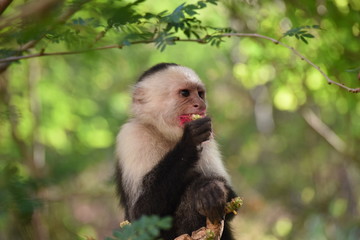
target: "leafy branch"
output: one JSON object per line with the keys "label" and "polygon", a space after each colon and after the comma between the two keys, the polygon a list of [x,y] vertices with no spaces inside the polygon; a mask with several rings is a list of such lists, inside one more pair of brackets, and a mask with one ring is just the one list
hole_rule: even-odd
{"label": "leafy branch", "polygon": [[305,61],[319,72],[326,80],[329,85],[333,84],[338,86],[352,93],[360,93],[360,88],[351,88],[342,83],[337,82],[333,80],[317,65],[307,58],[302,54],[292,47],[280,41],[270,37],[255,33],[222,33],[222,34],[210,36],[205,36],[204,38],[196,39],[183,39],[175,37],[165,39],[153,39],[136,41],[124,44],[114,44],[96,48],[74,51],[55,52],[47,53],[41,50],[39,53],[31,54],[23,56],[17,56],[0,59],[0,63],[15,61],[23,59],[27,59],[31,58],[47,56],[66,55],[79,54],[91,51],[96,51],[115,48],[120,49],[124,47],[129,45],[144,44],[155,43],[158,48],[163,49],[165,44],[174,44],[177,42],[194,42],[202,44],[213,43],[216,45],[220,44],[224,37],[248,37],[265,39],[270,41],[277,45],[280,45],[288,49],[301,59]]}
{"label": "leafy branch", "polygon": [[[215,46],[220,46],[226,37],[250,37],[264,39],[287,48],[318,71],[326,79],[329,84],[333,84],[354,93],[360,92],[360,88],[350,88],[339,82],[334,81],[321,70],[318,66],[292,47],[280,41],[286,37],[294,37],[308,44],[308,39],[315,37],[308,31],[321,29],[319,25],[312,25],[302,26],[288,30],[277,40],[270,37],[255,33],[235,33],[229,28],[217,28],[204,25],[196,16],[198,12],[209,5],[216,5],[218,0],[200,0],[193,4],[182,3],[171,12],[165,11],[158,13],[141,13],[136,10],[137,6],[146,0],[140,0],[124,5],[122,1],[110,5],[97,3],[91,9],[82,7],[90,0],[75,0],[64,7],[64,11],[51,17],[47,24],[39,24],[43,18],[38,19],[36,24],[31,21],[18,22],[19,17],[30,18],[42,11],[51,9],[57,13],[61,7],[49,0],[53,5],[40,8],[32,2],[37,8],[33,7],[30,12],[24,11],[0,18],[0,44],[5,46],[0,51],[0,72],[5,70],[11,63],[15,61],[37,57],[78,54],[94,51],[116,48],[120,49],[126,46],[154,43],[160,51],[164,51],[168,45],[174,45],[178,42],[193,42]],[[68,51],[46,52],[48,44],[61,44],[66,44]],[[73,19],[69,18],[77,11],[84,12],[89,16],[95,16],[90,18],[77,17]],[[39,49],[37,53],[30,53],[30,49],[35,48]],[[18,37],[14,43],[14,36]]]}

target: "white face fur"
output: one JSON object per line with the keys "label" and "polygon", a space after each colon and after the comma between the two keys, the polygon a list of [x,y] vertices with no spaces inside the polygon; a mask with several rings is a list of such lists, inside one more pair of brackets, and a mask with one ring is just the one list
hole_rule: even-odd
{"label": "white face fur", "polygon": [[[202,111],[206,111],[206,106],[205,99],[201,99],[196,93],[201,92],[205,94],[205,89],[203,84],[200,79],[194,71],[188,68],[181,66],[169,66],[169,67],[153,74],[147,77],[134,86],[132,111],[134,118],[144,123],[150,124],[154,126],[168,138],[176,141],[181,137],[183,130],[182,126],[179,123],[179,116],[183,114],[197,113],[199,110],[194,108],[194,101],[197,105],[201,105]],[[185,89],[195,93],[191,96],[185,98],[181,95],[181,91]]]}

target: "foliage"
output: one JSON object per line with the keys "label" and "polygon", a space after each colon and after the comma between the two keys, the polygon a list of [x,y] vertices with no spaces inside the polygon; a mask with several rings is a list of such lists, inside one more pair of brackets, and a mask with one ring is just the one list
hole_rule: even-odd
{"label": "foliage", "polygon": [[282,37],[290,36],[289,37],[295,36],[298,40],[302,40],[304,43],[308,44],[308,40],[305,38],[314,38],[314,35],[308,32],[307,29],[320,29],[320,26],[318,25],[311,25],[313,26],[306,25],[308,26],[304,26],[293,28],[284,33]]}
{"label": "foliage", "polygon": [[[175,44],[175,40],[179,40],[182,35],[177,34],[181,33],[189,39],[193,37],[204,42],[208,41],[215,45],[219,45],[221,41],[213,36],[220,33],[232,31],[228,28],[217,28],[205,26],[197,17],[199,11],[205,8],[210,4],[216,5],[218,0],[200,0],[193,4],[184,3],[176,7],[170,14],[167,9],[158,13],[148,12],[141,12],[136,9],[137,6],[142,4],[145,0],[138,0],[127,4],[123,1],[107,3],[95,0],[89,8],[82,8],[80,7],[88,1],[82,0],[73,2],[65,2],[65,4],[55,4],[41,8],[34,2],[28,4],[39,7],[41,11],[53,11],[54,14],[47,15],[34,21],[22,21],[10,18],[3,20],[3,24],[0,28],[0,42],[4,48],[0,51],[14,51],[21,56],[23,45],[35,40],[43,48],[50,48],[49,44],[57,44],[64,43],[69,49],[90,49],[97,45],[105,42],[109,39],[114,43],[115,38],[119,46],[128,46],[135,43],[139,43],[154,42],[157,47],[162,51],[169,45]],[[75,8],[79,8],[78,16],[68,19],[64,19],[63,15]],[[34,17],[38,12],[32,11],[19,14],[28,17]],[[39,24],[45,20],[45,24]]]}
{"label": "foliage", "polygon": [[19,171],[20,167],[12,163],[8,163],[1,172],[0,181],[0,188],[2,189],[0,195],[0,218],[8,216],[13,213],[23,221],[23,223],[30,221],[35,209],[41,207],[41,202],[38,198],[29,197],[37,190],[36,183],[31,179],[26,179]]}
{"label": "foliage", "polygon": [[130,224],[125,225],[123,228],[114,231],[113,234],[114,238],[109,237],[105,240],[128,240],[132,239],[141,240],[151,240],[156,239],[159,235],[161,230],[168,230],[171,226],[171,218],[169,217],[161,218],[157,216],[143,216],[138,220]]}

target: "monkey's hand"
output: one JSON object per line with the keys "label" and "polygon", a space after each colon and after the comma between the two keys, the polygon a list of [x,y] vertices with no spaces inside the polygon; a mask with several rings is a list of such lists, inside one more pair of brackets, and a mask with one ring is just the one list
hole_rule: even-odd
{"label": "monkey's hand", "polygon": [[199,189],[195,196],[195,206],[197,211],[202,215],[206,216],[212,223],[216,223],[220,221],[224,218],[225,214],[225,208],[226,200],[227,196],[225,188],[223,183],[218,181],[212,181],[207,183]]}
{"label": "monkey's hand", "polygon": [[211,134],[212,130],[211,120],[208,116],[203,118],[197,119],[190,122],[186,123],[184,130],[183,138],[181,139],[186,142],[191,143],[196,146],[200,145],[201,143],[210,139]]}

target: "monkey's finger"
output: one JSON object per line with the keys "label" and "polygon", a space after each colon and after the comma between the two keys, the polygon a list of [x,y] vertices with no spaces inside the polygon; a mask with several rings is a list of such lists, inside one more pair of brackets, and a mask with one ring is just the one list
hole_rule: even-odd
{"label": "monkey's finger", "polygon": [[216,205],[218,206],[214,206],[210,208],[209,207],[208,215],[209,219],[214,223],[215,221],[219,221],[223,219],[225,207],[221,205]]}
{"label": "monkey's finger", "polygon": [[217,188],[212,188],[214,189],[210,192],[208,197],[210,205],[209,208],[211,211],[210,217],[212,222],[216,221],[220,221],[223,217],[224,216],[225,202],[224,193],[221,189]]}
{"label": "monkey's finger", "polygon": [[192,132],[195,134],[193,135],[198,135],[203,133],[209,131],[211,132],[212,128],[212,126],[211,122],[207,122],[202,125],[195,128],[195,126],[192,130]]}
{"label": "monkey's finger", "polygon": [[205,122],[209,122],[210,121],[211,123],[211,118],[208,116],[204,116],[206,117],[201,118],[191,121],[191,123],[196,124],[200,124],[200,125]]}
{"label": "monkey's finger", "polygon": [[211,133],[212,132],[206,132],[202,134],[195,137],[195,142],[197,145],[210,139]]}
{"label": "monkey's finger", "polygon": [[211,118],[207,117],[205,117],[203,118],[197,119],[187,123],[186,125],[190,126],[195,129],[201,127],[199,126],[203,126],[205,123],[205,125],[210,123],[211,125]]}
{"label": "monkey's finger", "polygon": [[208,210],[208,214],[207,216],[211,222],[215,224],[216,223],[222,220],[224,215],[224,209],[221,210],[218,206],[217,208],[214,208],[209,211]]}
{"label": "monkey's finger", "polygon": [[197,211],[202,215],[207,216],[206,206],[205,205],[207,204],[204,204],[204,201],[198,199],[195,204],[196,208]]}

